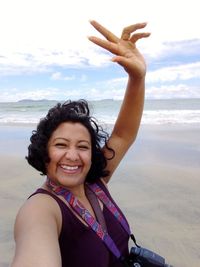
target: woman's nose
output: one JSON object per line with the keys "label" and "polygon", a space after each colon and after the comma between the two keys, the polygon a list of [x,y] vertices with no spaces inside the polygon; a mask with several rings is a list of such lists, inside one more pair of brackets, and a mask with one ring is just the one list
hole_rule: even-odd
{"label": "woman's nose", "polygon": [[75,161],[79,159],[78,151],[76,149],[72,148],[69,149],[68,148],[65,154],[65,157],[70,160]]}

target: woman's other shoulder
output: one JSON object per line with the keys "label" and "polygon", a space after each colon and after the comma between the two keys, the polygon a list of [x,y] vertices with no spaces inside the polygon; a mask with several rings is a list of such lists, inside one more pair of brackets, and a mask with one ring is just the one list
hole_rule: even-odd
{"label": "woman's other shoulder", "polygon": [[26,201],[20,208],[16,218],[15,227],[15,231],[17,226],[25,225],[27,227],[31,227],[31,229],[33,224],[35,228],[38,225],[42,224],[41,225],[47,221],[49,222],[49,220],[56,223],[58,228],[59,228],[59,223],[61,216],[60,210],[56,202],[50,195],[46,194],[39,193],[33,195],[28,199]]}
{"label": "woman's other shoulder", "polygon": [[22,206],[19,211],[16,218],[15,225],[14,233],[16,244],[16,249],[15,256],[13,262],[12,267],[26,266],[27,262],[31,263],[27,266],[60,266],[60,256],[58,240],[60,229],[60,222],[61,214],[59,214],[60,211],[57,204],[54,199],[50,196],[45,194],[35,194],[28,199]]}

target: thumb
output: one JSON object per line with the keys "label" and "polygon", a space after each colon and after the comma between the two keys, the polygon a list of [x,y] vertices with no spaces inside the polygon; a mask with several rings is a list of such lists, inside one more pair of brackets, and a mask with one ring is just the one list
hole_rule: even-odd
{"label": "thumb", "polygon": [[115,56],[110,60],[113,62],[115,62],[124,67],[127,67],[128,63],[128,61],[125,57],[121,56]]}

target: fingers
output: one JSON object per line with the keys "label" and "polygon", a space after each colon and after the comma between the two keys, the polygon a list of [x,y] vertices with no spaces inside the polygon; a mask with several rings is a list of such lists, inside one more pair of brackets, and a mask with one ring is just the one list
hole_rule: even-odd
{"label": "fingers", "polygon": [[[97,22],[93,20],[90,22],[93,27],[104,36],[107,40],[92,36],[89,36],[88,39],[97,45],[117,55],[119,55],[123,49],[127,49],[127,47],[131,48],[126,43],[132,42],[130,43],[135,44],[139,39],[148,37],[151,34],[146,32],[139,33],[135,33],[136,30],[141,29],[145,27],[147,23],[140,23],[134,24],[124,28],[122,32],[121,38],[119,38],[107,29]],[[126,41],[124,42],[120,42],[121,40]],[[120,48],[119,46],[120,43]]]}
{"label": "fingers", "polygon": [[[128,26],[124,28],[121,35],[121,39],[125,41],[130,41],[133,43],[134,43],[139,39],[148,37],[151,34],[149,33],[136,33],[132,35],[132,33],[139,29],[143,29],[147,24],[146,22],[142,23],[139,23]],[[90,22],[93,27],[99,32],[109,41],[113,43],[118,43],[120,39],[111,32],[96,21],[95,20],[91,20]],[[93,37],[89,37],[89,40],[94,42],[102,47],[107,49],[107,46],[109,44],[102,41],[102,43],[99,38]],[[98,38],[98,42],[96,42],[97,40]],[[106,48],[105,46],[106,44]]]}
{"label": "fingers", "polygon": [[119,38],[116,36],[111,32],[107,29],[97,22],[93,20],[89,22],[91,23],[91,25],[99,32],[109,41],[116,43],[119,41]]}
{"label": "fingers", "polygon": [[122,32],[121,39],[126,40],[124,41],[129,40],[130,40],[131,34],[137,30],[140,29],[144,28],[147,24],[146,22],[142,23],[139,23],[128,26],[124,28]]}
{"label": "fingers", "polygon": [[118,48],[116,44],[112,42],[110,42],[106,40],[101,39],[97,37],[91,36],[89,36],[88,39],[92,42],[101,47],[111,52],[111,53],[118,54]]}
{"label": "fingers", "polygon": [[129,40],[133,43],[137,42],[138,40],[142,38],[146,38],[150,36],[150,33],[136,33],[138,34],[133,34],[135,35],[131,36]]}

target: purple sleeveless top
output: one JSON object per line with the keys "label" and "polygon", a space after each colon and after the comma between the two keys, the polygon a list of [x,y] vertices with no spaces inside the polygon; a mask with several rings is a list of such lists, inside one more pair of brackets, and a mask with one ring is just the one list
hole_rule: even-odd
{"label": "purple sleeveless top", "polygon": [[[62,260],[62,267],[122,267],[123,265],[109,250],[100,238],[94,232],[94,231],[82,223],[71,211],[65,204],[63,201],[53,194],[45,190],[40,188],[33,195],[40,193],[47,194],[53,197],[58,204],[60,208],[62,215],[62,227],[61,232],[59,238],[59,242]],[[104,205],[103,209],[103,213],[107,227],[108,232],[122,254],[124,256],[128,256],[128,244],[129,236],[122,227],[120,223],[116,220],[109,210]],[[106,194],[115,204],[120,213],[123,215],[121,211],[111,197],[109,192],[102,182],[98,182],[98,184]]]}

